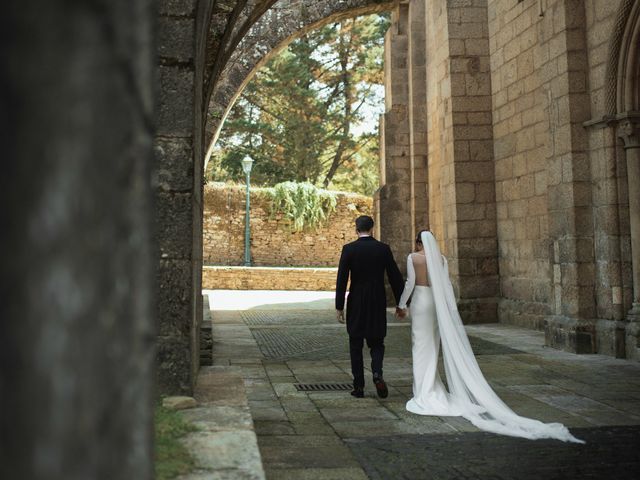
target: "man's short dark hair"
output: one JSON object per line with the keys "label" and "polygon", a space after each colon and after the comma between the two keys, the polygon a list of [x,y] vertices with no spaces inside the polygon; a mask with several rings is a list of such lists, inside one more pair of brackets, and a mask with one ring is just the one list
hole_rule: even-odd
{"label": "man's short dark hair", "polygon": [[356,230],[359,232],[367,232],[373,229],[374,225],[374,221],[372,217],[364,215],[359,217],[355,220]]}

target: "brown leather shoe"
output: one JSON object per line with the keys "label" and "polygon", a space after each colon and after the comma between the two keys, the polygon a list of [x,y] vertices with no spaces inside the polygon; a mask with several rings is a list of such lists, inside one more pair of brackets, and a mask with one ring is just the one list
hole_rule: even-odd
{"label": "brown leather shoe", "polygon": [[382,376],[375,376],[374,378],[374,382],[378,396],[381,398],[387,398],[388,396],[388,388]]}

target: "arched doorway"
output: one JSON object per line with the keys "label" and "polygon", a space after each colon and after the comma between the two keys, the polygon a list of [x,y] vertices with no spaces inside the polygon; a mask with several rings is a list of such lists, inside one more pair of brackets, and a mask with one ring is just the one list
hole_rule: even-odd
{"label": "arched doorway", "polygon": [[[199,365],[199,333],[202,320],[202,268],[203,176],[208,134],[216,131],[242,87],[255,69],[274,48],[282,47],[306,29],[340,18],[391,9],[398,4],[397,0],[372,0],[316,1],[267,0],[255,2],[239,1],[228,7],[208,0],[197,4],[163,4],[160,14],[160,81],[162,93],[156,149],[160,165],[158,200],[159,207],[158,228],[162,230],[158,278],[160,303],[158,310],[160,329],[158,343],[158,378],[160,392],[188,392],[192,390]],[[207,129],[207,111],[212,121]],[[209,110],[210,100],[214,108]]]}

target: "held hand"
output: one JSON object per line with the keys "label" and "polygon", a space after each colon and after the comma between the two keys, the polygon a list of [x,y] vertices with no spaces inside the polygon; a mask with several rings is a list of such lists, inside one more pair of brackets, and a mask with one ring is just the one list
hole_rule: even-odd
{"label": "held hand", "polygon": [[338,322],[343,324],[345,323],[344,312],[343,310],[336,310],[336,313]]}
{"label": "held hand", "polygon": [[406,317],[406,309],[401,309],[403,308],[396,307],[396,312],[395,314],[396,318],[403,319]]}

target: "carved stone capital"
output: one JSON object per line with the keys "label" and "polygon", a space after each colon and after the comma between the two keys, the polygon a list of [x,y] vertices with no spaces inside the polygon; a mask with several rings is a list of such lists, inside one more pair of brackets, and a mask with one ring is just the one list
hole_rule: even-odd
{"label": "carved stone capital", "polygon": [[623,140],[625,149],[640,148],[640,114],[633,112],[635,113],[626,114],[619,116],[617,120],[617,136]]}

